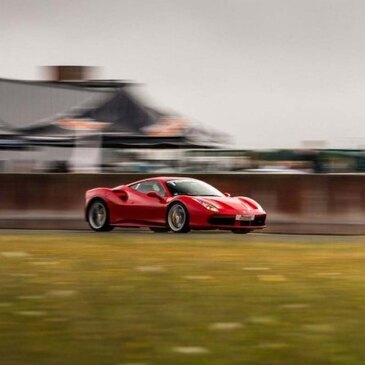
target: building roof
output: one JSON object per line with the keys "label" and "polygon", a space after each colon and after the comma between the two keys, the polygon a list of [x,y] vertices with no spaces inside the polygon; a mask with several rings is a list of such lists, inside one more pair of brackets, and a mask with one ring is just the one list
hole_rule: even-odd
{"label": "building roof", "polygon": [[183,147],[198,148],[212,146],[220,143],[222,134],[196,126],[181,118],[148,106],[130,91],[131,83],[111,80],[68,82],[21,81],[17,80],[0,79],[0,119],[12,130],[21,135],[23,139],[30,145],[44,145],[73,146],[75,141],[90,136],[102,136],[104,146],[118,147],[126,145],[136,147],[152,146],[156,148],[179,148]]}
{"label": "building roof", "polygon": [[46,122],[52,121],[53,119],[63,115],[101,102],[110,96],[113,91],[106,87],[102,87],[80,86],[80,82],[74,85],[70,83],[23,81],[4,79],[0,79],[0,119],[12,128],[17,129],[25,128]]}

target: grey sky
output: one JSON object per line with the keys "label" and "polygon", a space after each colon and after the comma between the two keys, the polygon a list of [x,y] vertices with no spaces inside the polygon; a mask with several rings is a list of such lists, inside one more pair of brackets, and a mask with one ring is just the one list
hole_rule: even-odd
{"label": "grey sky", "polygon": [[28,79],[38,78],[38,65],[69,64],[103,66],[102,77],[128,79],[147,84],[147,94],[153,103],[179,112],[204,124],[231,134],[236,144],[242,147],[299,147],[302,140],[327,140],[329,147],[356,147],[365,145],[365,21],[365,2],[352,0],[101,0],[0,0],[0,77]]}

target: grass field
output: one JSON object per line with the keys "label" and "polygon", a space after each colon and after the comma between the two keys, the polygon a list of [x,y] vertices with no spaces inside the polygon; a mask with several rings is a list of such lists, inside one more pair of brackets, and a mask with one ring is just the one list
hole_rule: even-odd
{"label": "grass field", "polygon": [[365,238],[278,236],[259,234],[246,235],[218,234],[193,234],[183,235],[115,232],[110,234],[3,232],[0,237],[0,365],[96,364],[101,365],[134,364],[178,365],[189,364],[266,365],[365,364]]}

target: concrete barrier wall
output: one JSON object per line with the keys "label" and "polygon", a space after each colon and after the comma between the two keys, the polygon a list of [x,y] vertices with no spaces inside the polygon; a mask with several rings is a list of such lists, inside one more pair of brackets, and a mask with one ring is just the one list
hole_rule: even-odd
{"label": "concrete barrier wall", "polygon": [[[268,232],[307,233],[344,233],[365,234],[365,176],[361,175],[259,174],[194,174],[193,176],[208,182],[225,192],[235,195],[243,195],[252,197],[264,207],[268,214]],[[0,174],[0,228],[56,228],[61,229],[88,228],[83,219],[84,193],[88,189],[100,186],[112,187],[154,175],[134,174]]]}

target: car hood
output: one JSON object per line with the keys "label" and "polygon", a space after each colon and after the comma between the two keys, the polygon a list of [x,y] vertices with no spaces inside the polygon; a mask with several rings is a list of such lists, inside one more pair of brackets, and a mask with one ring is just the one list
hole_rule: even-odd
{"label": "car hood", "polygon": [[258,210],[263,212],[262,207],[254,201],[250,199],[246,199],[242,197],[213,197],[201,196],[197,196],[193,198],[195,198],[211,204],[222,210],[226,209],[231,210],[238,212],[249,212]]}

